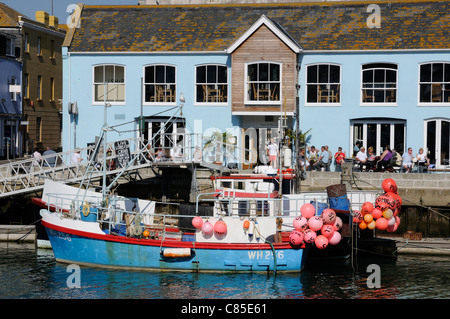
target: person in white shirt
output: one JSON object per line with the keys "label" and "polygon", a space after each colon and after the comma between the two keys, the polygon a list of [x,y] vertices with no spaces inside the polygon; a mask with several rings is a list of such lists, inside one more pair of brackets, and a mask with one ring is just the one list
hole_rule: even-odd
{"label": "person in white shirt", "polygon": [[81,158],[80,154],[80,150],[77,150],[72,154],[71,159],[71,163],[74,165],[76,165],[80,163],[82,159]]}
{"label": "person in white shirt", "polygon": [[362,146],[356,155],[357,162],[359,163],[361,171],[363,170],[363,167],[364,165],[367,161],[367,155],[365,151],[365,147]]}
{"label": "person in white shirt", "polygon": [[405,152],[402,156],[402,169],[406,170],[407,174],[408,173],[411,171],[412,165],[412,158],[413,160],[412,152],[413,152],[411,147],[409,147],[407,152]]}
{"label": "person in white shirt", "polygon": [[418,162],[419,168],[419,172],[423,172],[424,167],[429,165],[430,163],[428,158],[424,152],[423,148],[419,148],[419,152],[416,156]]}
{"label": "person in white shirt", "polygon": [[267,152],[269,157],[270,163],[273,168],[276,168],[277,163],[276,162],[278,153],[278,149],[273,139],[272,139],[270,144],[269,144],[267,148]]}

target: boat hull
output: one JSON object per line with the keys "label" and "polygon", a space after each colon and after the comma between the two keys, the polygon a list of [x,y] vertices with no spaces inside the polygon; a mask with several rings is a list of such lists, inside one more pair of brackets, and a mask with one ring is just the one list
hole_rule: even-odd
{"label": "boat hull", "polygon": [[275,243],[271,245],[266,243],[254,244],[228,244],[181,241],[172,239],[163,241],[159,240],[129,238],[125,236],[120,236],[97,233],[91,233],[63,227],[44,220],[42,222],[47,232],[56,258],[58,262],[117,268],[130,268],[144,270],[171,271],[212,272],[298,272],[302,270],[306,253],[306,248],[294,248],[288,243]]}

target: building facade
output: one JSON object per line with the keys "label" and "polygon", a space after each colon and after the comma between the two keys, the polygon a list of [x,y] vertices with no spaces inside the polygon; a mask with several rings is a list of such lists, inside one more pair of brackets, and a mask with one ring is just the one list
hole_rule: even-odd
{"label": "building facade", "polygon": [[18,128],[21,135],[19,156],[32,153],[35,148],[42,150],[47,146],[57,149],[61,148],[62,120],[62,63],[61,48],[66,31],[59,26],[58,19],[43,11],[36,11],[36,21],[29,18],[1,3],[0,10],[2,17],[0,21],[0,28],[3,32],[16,36],[15,44],[18,56],[23,63],[21,97],[23,106],[21,124]]}
{"label": "building facade", "polygon": [[0,150],[0,157],[9,159],[19,155],[21,148],[21,136],[19,132],[19,128],[22,117],[22,102],[21,95],[22,73],[22,62],[16,57],[15,44],[15,39],[12,35],[0,32],[0,122],[0,138],[2,142]]}
{"label": "building facade", "polygon": [[[116,137],[133,137],[141,132],[148,141],[160,128],[172,108],[180,105],[178,98],[182,92],[184,97],[182,113],[169,129],[171,134],[185,131],[211,136],[216,132],[227,133],[241,150],[253,150],[258,153],[242,151],[233,159],[244,167],[267,162],[266,147],[269,141],[278,138],[280,126],[286,134],[298,126],[306,135],[306,145],[328,146],[332,154],[341,146],[349,157],[357,140],[367,147],[372,146],[379,155],[387,144],[401,153],[411,146],[416,153],[423,146],[436,167],[444,166],[449,157],[449,100],[450,74],[449,3],[437,1],[404,1],[390,3],[383,1],[370,3],[334,2],[321,3],[245,4],[202,6],[80,6],[78,22],[68,33],[63,46],[64,84],[64,106],[77,102],[77,115],[64,111],[64,149],[72,149],[93,142],[102,127],[105,104],[111,104],[107,111],[107,121],[110,126],[125,123]],[[171,147],[174,139],[156,141],[166,147]],[[286,145],[292,147],[293,141],[285,140]]]}

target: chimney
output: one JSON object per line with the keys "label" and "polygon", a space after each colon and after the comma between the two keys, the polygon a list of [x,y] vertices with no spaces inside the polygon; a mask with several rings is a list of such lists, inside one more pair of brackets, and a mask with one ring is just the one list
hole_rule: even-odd
{"label": "chimney", "polygon": [[55,16],[49,16],[49,25],[57,29],[58,29],[59,21],[59,19]]}
{"label": "chimney", "polygon": [[43,11],[36,11],[36,21],[42,23],[47,27],[49,26],[49,14],[47,12]]}

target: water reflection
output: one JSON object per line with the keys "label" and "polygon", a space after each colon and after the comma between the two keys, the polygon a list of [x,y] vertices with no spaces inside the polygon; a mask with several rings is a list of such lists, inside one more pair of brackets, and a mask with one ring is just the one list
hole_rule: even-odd
{"label": "water reflection", "polygon": [[[128,271],[105,269],[90,267],[81,267],[81,288],[69,288],[67,284],[68,275],[67,265],[56,263],[51,250],[35,250],[34,246],[28,247],[21,245],[15,246],[0,244],[0,298],[12,298],[87,299],[230,299],[317,299],[321,298],[338,299],[356,299],[369,298],[386,299],[450,298],[450,293],[447,288],[450,283],[450,258],[416,257],[401,257],[394,263],[377,260],[361,261],[356,270],[348,264],[338,263],[326,263],[315,265],[308,265],[301,274],[279,274],[275,276],[262,274],[224,274]],[[380,288],[369,288],[367,284],[368,277],[371,273],[366,271],[368,263],[378,263],[380,267]]]}

